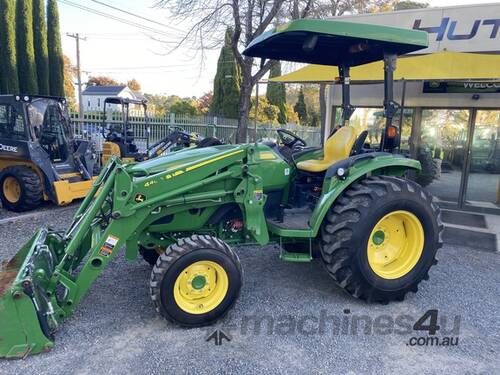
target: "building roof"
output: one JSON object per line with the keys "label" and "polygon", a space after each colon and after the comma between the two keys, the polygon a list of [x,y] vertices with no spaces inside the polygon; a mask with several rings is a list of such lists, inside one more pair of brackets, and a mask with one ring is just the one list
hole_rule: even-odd
{"label": "building roof", "polygon": [[127,86],[125,85],[120,85],[118,86],[87,86],[85,90],[82,93],[82,95],[89,95],[118,96],[123,90],[127,88]]}
{"label": "building roof", "polygon": [[[397,67],[394,73],[394,79],[417,80],[500,80],[500,55],[451,52],[446,51],[425,55],[404,57],[397,60]],[[339,76],[337,67],[321,65],[308,65],[298,70],[269,80],[273,82],[297,83],[306,82],[336,82]],[[360,83],[369,82],[383,81],[384,77],[383,62],[375,62],[353,68],[350,73],[351,81]]]}
{"label": "building roof", "polygon": [[138,91],[132,91],[135,98],[139,100],[146,100],[146,98],[144,94],[142,92]]}

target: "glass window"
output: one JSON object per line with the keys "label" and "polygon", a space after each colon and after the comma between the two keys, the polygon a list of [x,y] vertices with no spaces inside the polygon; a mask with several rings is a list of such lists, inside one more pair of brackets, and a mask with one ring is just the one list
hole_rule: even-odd
{"label": "glass window", "polygon": [[19,140],[27,140],[23,118],[21,113],[17,113],[16,109],[10,105],[0,105],[0,137],[8,139]]}
{"label": "glass window", "polygon": [[[413,112],[414,112],[413,108],[405,108],[403,112],[403,123],[402,127],[400,131],[401,136],[400,137],[400,149],[409,152],[410,148],[409,143],[412,129],[413,117]],[[400,126],[399,124],[401,120],[401,113],[399,110],[393,120],[393,124],[399,128]]]}
{"label": "glass window", "polygon": [[69,119],[67,119],[61,104],[59,102],[49,99],[41,98],[39,99],[34,99],[28,106],[28,115],[31,126],[35,129],[35,133],[39,138],[40,134],[48,133],[56,135],[63,134],[67,136],[70,132]]}
{"label": "glass window", "polygon": [[40,141],[40,143],[53,161],[66,160],[68,156],[68,141],[72,136],[67,113],[61,103],[54,100],[43,98],[36,98],[28,106],[28,116],[35,135]]}
{"label": "glass window", "polygon": [[[358,134],[367,129],[368,133],[366,140],[366,143],[370,144],[371,148],[378,148],[380,145],[381,137],[386,125],[386,119],[384,116],[384,110],[381,108],[356,108],[350,120],[350,125],[356,128]],[[403,127],[400,132],[401,134],[401,150],[409,150],[409,140],[411,132],[413,109],[404,109]],[[399,111],[393,119],[393,124],[399,128],[400,117],[400,113]],[[338,124],[342,112],[337,112],[336,117]]]}
{"label": "glass window", "polygon": [[421,134],[417,149],[417,158],[421,163],[422,169],[417,178],[417,182],[424,186],[435,196],[442,200],[457,203],[464,161],[469,114],[469,110],[449,110],[434,109],[422,111]]}
{"label": "glass window", "polygon": [[471,148],[470,171],[467,187],[466,196],[467,203],[478,205],[490,206],[500,208],[500,110],[481,110],[477,112]]}

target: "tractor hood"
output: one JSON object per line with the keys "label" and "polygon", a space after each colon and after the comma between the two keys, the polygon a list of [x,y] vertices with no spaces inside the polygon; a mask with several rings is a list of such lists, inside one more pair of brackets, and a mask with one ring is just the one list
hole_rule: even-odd
{"label": "tractor hood", "polygon": [[180,167],[187,166],[196,162],[211,161],[212,159],[229,153],[233,150],[237,150],[242,149],[242,145],[221,145],[210,147],[186,149],[170,153],[164,156],[158,157],[139,163],[130,165],[127,169],[128,172],[134,176],[139,176],[150,175],[163,172],[170,169],[176,169]]}

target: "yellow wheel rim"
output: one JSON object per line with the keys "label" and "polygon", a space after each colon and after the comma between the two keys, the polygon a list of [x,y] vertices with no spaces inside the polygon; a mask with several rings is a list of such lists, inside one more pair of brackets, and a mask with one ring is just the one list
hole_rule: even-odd
{"label": "yellow wheel rim", "polygon": [[226,271],[217,263],[210,261],[198,261],[188,266],[179,274],[174,285],[174,298],[176,303],[182,310],[191,314],[204,314],[216,308],[222,301],[227,294],[229,283]]}
{"label": "yellow wheel rim", "polygon": [[16,178],[12,177],[13,176],[9,176],[4,179],[3,186],[3,193],[6,199],[11,203],[16,203],[19,201],[21,194],[21,188],[19,183]]}
{"label": "yellow wheel rim", "polygon": [[402,210],[390,212],[381,219],[380,219],[373,229],[368,240],[367,252],[369,265],[375,274],[385,279],[394,279],[399,278],[409,273],[415,266],[419,260],[422,254],[424,245],[424,231],[421,222],[415,215],[410,212]]}

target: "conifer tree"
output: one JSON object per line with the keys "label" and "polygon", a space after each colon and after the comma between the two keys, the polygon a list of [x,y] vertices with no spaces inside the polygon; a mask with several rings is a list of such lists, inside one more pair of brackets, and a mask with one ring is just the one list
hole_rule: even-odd
{"label": "conifer tree", "polygon": [[64,63],[60,35],[59,14],[56,0],[48,0],[47,7],[47,31],[48,52],[49,68],[49,87],[50,95],[59,96],[64,96]]}
{"label": "conifer tree", "polygon": [[17,68],[15,28],[15,0],[0,0],[0,83],[0,94],[15,94],[19,93],[18,69]]}
{"label": "conifer tree", "polygon": [[35,55],[33,41],[33,22],[32,7],[33,5],[31,0],[17,0],[16,9],[16,43],[17,59],[19,86],[20,92],[24,94],[38,94],[38,87],[35,60]]}
{"label": "conifer tree", "polygon": [[[267,87],[266,96],[270,104],[277,106],[280,110],[278,114],[278,122],[281,124],[286,124],[287,122],[286,94],[286,89],[284,84],[270,82]],[[276,62],[270,69],[269,78],[272,78],[281,76],[281,62]]]}
{"label": "conifer tree", "polygon": [[217,70],[214,82],[213,100],[210,109],[210,114],[231,118],[238,118],[239,114],[239,99],[240,91],[241,73],[236,61],[230,44],[232,38],[233,32],[231,28],[227,28],[225,38],[225,43],[221,50],[218,61]]}
{"label": "conifer tree", "polygon": [[304,94],[303,87],[301,87],[298,95],[298,99],[297,102],[294,107],[294,111],[297,113],[301,124],[303,125],[307,124],[308,118],[307,108],[306,107]]}
{"label": "conifer tree", "polygon": [[47,27],[45,15],[45,0],[33,0],[33,35],[35,56],[38,88],[39,94],[44,95],[49,95],[49,71],[48,58],[47,35]]}

